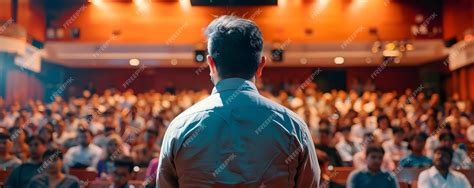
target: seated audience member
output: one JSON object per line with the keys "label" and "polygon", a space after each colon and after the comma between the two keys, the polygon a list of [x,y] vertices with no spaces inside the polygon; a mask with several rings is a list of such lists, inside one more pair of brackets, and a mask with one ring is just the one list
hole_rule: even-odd
{"label": "seated audience member", "polygon": [[26,144],[26,139],[28,136],[28,134],[26,130],[15,127],[13,127],[9,129],[9,132],[11,136],[13,143],[12,151],[11,152],[18,158],[23,161],[28,159],[27,158],[29,157],[29,151],[27,142]]}
{"label": "seated audience member", "polygon": [[129,180],[131,180],[133,172],[134,165],[133,160],[131,157],[125,156],[119,156],[114,162],[112,177],[112,180],[113,184],[109,187],[114,188],[132,188],[134,187],[128,184]]}
{"label": "seated audience member", "polygon": [[52,150],[46,150],[43,155],[44,162],[39,170],[37,170],[41,173],[33,177],[29,183],[28,188],[77,188],[81,187],[79,181],[76,177],[68,175],[62,173],[63,161],[63,156],[61,151],[56,149]]}
{"label": "seated audience member", "polygon": [[332,135],[329,129],[325,128],[323,129],[319,129],[319,139],[317,139],[317,143],[315,144],[315,148],[324,152],[328,157],[328,165],[336,166],[338,167],[343,165],[343,162],[337,150],[334,146],[331,145],[331,141]]}
{"label": "seated audience member", "polygon": [[352,126],[351,129],[351,135],[355,142],[362,142],[363,138],[364,137],[366,133],[373,132],[375,129],[375,127],[369,127],[368,123],[367,118],[368,115],[365,113],[359,113],[359,117],[354,121],[357,121],[357,123]]}
{"label": "seated audience member", "polygon": [[[357,169],[367,168],[366,152],[366,148],[362,148],[364,149],[360,151],[354,155],[353,160],[353,166]],[[395,164],[389,154],[385,153],[383,157],[381,168],[386,171],[393,171],[395,168]],[[373,145],[381,145],[374,139],[373,135],[369,133],[365,135],[363,142],[363,144],[368,146]]]}
{"label": "seated audience member", "polygon": [[65,155],[64,160],[65,166],[71,168],[86,168],[89,170],[95,170],[102,154],[102,149],[99,147],[91,143],[93,136],[91,131],[87,129],[79,129],[78,133],[77,138],[79,145],[73,147],[69,149]]}
{"label": "seated audience member", "polygon": [[5,133],[0,133],[0,170],[3,170],[12,169],[20,165],[22,161],[15,156],[10,153],[13,144],[11,140],[10,139],[10,135],[9,135]]}
{"label": "seated audience member", "polygon": [[117,126],[115,122],[114,123],[113,114],[112,116],[111,112],[104,112],[103,116],[104,116],[105,121],[103,133],[95,136],[93,140],[93,143],[98,146],[102,148],[105,148],[107,144],[108,140],[108,137],[114,134],[117,134]]}
{"label": "seated audience member", "polygon": [[431,159],[424,155],[423,152],[424,149],[427,136],[425,133],[418,133],[411,139],[410,143],[411,149],[411,153],[405,157],[400,160],[399,164],[403,167],[411,167],[420,168],[427,167],[431,166],[432,162]]}
{"label": "seated audience member", "polygon": [[385,115],[382,115],[377,118],[377,123],[378,127],[373,133],[373,134],[378,141],[382,143],[392,138],[392,131],[389,118]]}
{"label": "seated audience member", "polygon": [[42,156],[46,149],[45,142],[44,140],[37,136],[33,136],[28,138],[27,142],[29,146],[30,154],[29,159],[14,169],[10,174],[6,180],[4,186],[7,188],[26,188],[28,184],[32,177],[38,174],[38,171],[41,167],[42,160]]}
{"label": "seated audience member", "polygon": [[353,157],[357,152],[361,150],[360,144],[352,141],[350,132],[351,128],[350,126],[346,126],[342,128],[341,127],[341,132],[343,136],[342,136],[340,141],[336,144],[336,148],[344,164],[344,166],[352,166]]}
{"label": "seated audience member", "polygon": [[436,149],[433,156],[433,165],[432,167],[421,172],[418,179],[417,188],[432,188],[436,187],[457,188],[471,188],[471,185],[467,178],[461,173],[450,169],[451,164],[453,157],[453,151],[452,147],[441,146]]}
{"label": "seated audience member", "polygon": [[402,158],[406,156],[408,153],[408,142],[404,141],[403,142],[404,134],[403,128],[395,127],[391,130],[393,130],[393,136],[390,140],[386,141],[382,144],[382,146],[386,152],[394,161],[398,161]]}
{"label": "seated audience member", "polygon": [[54,126],[53,139],[57,145],[67,148],[70,148],[67,146],[71,145],[74,145],[75,143],[75,139],[77,135],[76,132],[71,132],[65,131],[66,127],[65,121],[61,120],[59,121],[57,121],[55,128]]}
{"label": "seated audience member", "polygon": [[369,145],[366,150],[366,154],[367,168],[356,170],[350,173],[347,183],[347,188],[364,188],[371,187],[398,188],[398,183],[396,177],[392,174],[388,172],[383,171],[381,168],[382,163],[385,152],[381,146],[373,145]]}
{"label": "seated audience member", "polygon": [[143,135],[144,141],[146,143],[142,143],[137,145],[133,148],[132,157],[134,160],[135,164],[139,166],[140,167],[147,167],[150,161],[155,158],[159,157],[160,149],[158,145],[156,143],[157,138],[159,134],[158,130],[152,127],[148,127],[150,128],[147,128]]}
{"label": "seated audience member", "polygon": [[116,135],[111,135],[108,139],[106,146],[101,159],[98,163],[97,167],[97,171],[100,178],[107,178],[110,174],[112,170],[109,168],[114,165],[113,164],[114,160],[119,156],[124,155],[128,156],[129,154],[129,150],[123,147],[123,142],[120,136]]}
{"label": "seated audience member", "polygon": [[473,164],[471,159],[466,152],[466,151],[456,147],[453,146],[455,146],[454,142],[455,138],[454,134],[450,133],[451,132],[448,132],[444,133],[439,136],[440,146],[448,147],[452,147],[454,152],[453,155],[452,159],[451,166],[452,167],[456,169],[469,169],[473,168]]}
{"label": "seated audience member", "polygon": [[46,143],[46,147],[48,150],[57,149],[59,148],[57,144],[54,141],[53,133],[54,133],[53,127],[52,123],[49,123],[39,129],[38,136],[40,136]]}

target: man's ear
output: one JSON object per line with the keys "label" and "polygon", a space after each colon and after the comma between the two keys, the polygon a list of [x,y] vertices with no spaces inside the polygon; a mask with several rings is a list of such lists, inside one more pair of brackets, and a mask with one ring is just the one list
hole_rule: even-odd
{"label": "man's ear", "polygon": [[262,76],[262,72],[264,67],[266,63],[266,56],[262,56],[261,59],[261,60],[258,66],[256,73],[256,77],[260,77]]}
{"label": "man's ear", "polygon": [[207,62],[209,66],[210,71],[210,75],[212,75],[216,74],[216,68],[215,63],[213,59],[210,55],[207,55]]}

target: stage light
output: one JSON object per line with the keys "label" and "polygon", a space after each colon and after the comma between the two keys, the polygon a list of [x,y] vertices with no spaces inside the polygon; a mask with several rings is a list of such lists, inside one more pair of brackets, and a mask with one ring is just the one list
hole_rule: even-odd
{"label": "stage light", "polygon": [[399,64],[401,62],[401,58],[399,57],[395,57],[393,60],[394,63]]}
{"label": "stage light", "polygon": [[94,5],[102,5],[103,3],[103,1],[101,0],[88,0],[88,2],[93,4]]}
{"label": "stage light", "polygon": [[300,61],[301,64],[307,64],[307,59],[305,58],[301,58]]}
{"label": "stage light", "polygon": [[389,42],[391,43],[386,44],[385,49],[388,50],[395,50],[396,46],[397,45],[393,42]]}
{"label": "stage light", "polygon": [[365,62],[368,64],[372,63],[373,59],[372,61],[372,58],[368,57],[366,59],[365,57]]}
{"label": "stage light", "polygon": [[172,59],[171,61],[171,65],[177,65],[178,61],[177,59]]}
{"label": "stage light", "polygon": [[271,58],[273,62],[282,62],[283,60],[283,49],[273,49],[271,52]]}
{"label": "stage light", "polygon": [[179,0],[180,5],[182,9],[186,11],[190,9],[191,8],[191,4],[190,0]]}
{"label": "stage light", "polygon": [[140,63],[141,62],[137,59],[130,59],[129,62],[130,65],[133,66],[138,66]]}
{"label": "stage light", "polygon": [[409,51],[413,51],[414,49],[414,45],[410,43],[407,43],[406,46],[406,50]]}
{"label": "stage light", "polygon": [[343,64],[345,60],[344,59],[343,57],[338,57],[334,58],[335,65],[336,64]]}
{"label": "stage light", "polygon": [[383,52],[383,56],[388,57],[399,57],[401,55],[400,51],[396,50],[384,50]]}
{"label": "stage light", "polygon": [[206,51],[204,50],[195,50],[195,59],[194,57],[195,62],[196,62],[200,63],[205,62]]}

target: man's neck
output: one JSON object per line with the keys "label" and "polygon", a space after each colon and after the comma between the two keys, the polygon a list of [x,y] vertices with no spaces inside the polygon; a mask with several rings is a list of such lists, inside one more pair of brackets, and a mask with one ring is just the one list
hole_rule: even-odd
{"label": "man's neck", "polygon": [[440,168],[435,166],[435,167],[445,180],[446,178],[447,180],[447,177],[449,173],[449,168]]}
{"label": "man's neck", "polygon": [[375,175],[379,173],[380,172],[380,168],[374,169],[368,168],[368,169],[371,174],[371,175]]}
{"label": "man's neck", "polygon": [[47,173],[48,178],[51,180],[59,180],[63,178],[64,176],[59,170],[58,172],[52,173]]}

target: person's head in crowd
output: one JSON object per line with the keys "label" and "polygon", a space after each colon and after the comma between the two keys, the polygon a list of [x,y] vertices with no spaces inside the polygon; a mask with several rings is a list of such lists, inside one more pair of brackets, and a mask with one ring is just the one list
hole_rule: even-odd
{"label": "person's head in crowd", "polygon": [[330,129],[326,128],[322,129],[319,129],[319,144],[324,145],[330,145],[331,141],[331,133]]}
{"label": "person's head in crowd", "polygon": [[44,126],[40,128],[38,134],[42,139],[49,143],[53,142],[53,133],[54,131],[52,126]]}
{"label": "person's head in crowd", "polygon": [[88,129],[80,128],[77,135],[78,143],[83,147],[88,147],[90,143],[91,144],[93,137],[93,133]]}
{"label": "person's head in crowd", "polygon": [[134,166],[135,166],[132,158],[127,156],[120,156],[114,161],[112,177],[113,185],[114,188],[119,188],[126,187],[130,179],[132,178]]}
{"label": "person's head in crowd", "polygon": [[429,136],[424,133],[419,133],[414,135],[410,142],[410,146],[413,153],[417,155],[423,155],[423,151],[425,147],[426,140],[428,137]]}
{"label": "person's head in crowd", "polygon": [[54,128],[55,132],[59,135],[63,133],[66,128],[66,122],[64,120],[60,120],[58,121],[57,122],[55,127],[54,125]]}
{"label": "person's head in crowd", "polygon": [[43,166],[41,167],[45,168],[46,173],[51,175],[55,175],[63,172],[61,170],[63,166],[63,155],[61,151],[57,149],[51,149],[45,151],[42,156],[43,160]]}
{"label": "person's head in crowd", "polygon": [[42,156],[46,149],[45,143],[46,145],[46,143],[41,137],[34,135],[27,139],[27,143],[29,147],[29,156],[31,161],[36,162],[41,162],[42,160]]}
{"label": "person's head in crowd", "polygon": [[428,116],[424,123],[425,123],[427,129],[427,133],[432,134],[438,129],[438,122],[436,118],[434,117],[436,116]]}
{"label": "person's head in crowd", "polygon": [[342,132],[343,138],[347,141],[351,141],[351,126],[345,125],[347,126],[343,126],[340,130],[341,134]]}
{"label": "person's head in crowd", "polygon": [[263,37],[258,27],[253,21],[236,17],[237,16],[221,16],[210,23],[205,32],[208,39],[208,50],[209,54],[207,58],[209,65],[211,79],[215,85],[220,79],[235,78],[240,78],[253,81],[255,76],[260,77],[266,61],[265,56],[262,56],[263,44]]}
{"label": "person's head in crowd", "polygon": [[16,144],[22,144],[27,140],[25,139],[29,136],[27,131],[25,129],[16,127],[13,127],[8,130],[9,133],[12,137],[12,141]]}
{"label": "person's head in crowd", "polygon": [[148,127],[150,128],[147,128],[144,134],[144,139],[146,143],[150,145],[154,145],[159,134],[159,131],[153,127]]}
{"label": "person's head in crowd", "polygon": [[319,123],[319,128],[322,129],[330,129],[331,122],[330,124],[330,121],[326,118],[324,118],[320,120]]}
{"label": "person's head in crowd", "polygon": [[6,133],[2,132],[0,134],[0,155],[3,156],[9,155],[12,147],[13,145],[12,141],[10,139],[10,135]]}
{"label": "person's head in crowd", "polygon": [[117,126],[115,122],[111,122],[113,123],[109,123],[105,124],[104,129],[104,134],[105,136],[109,136],[113,134],[117,133]]}
{"label": "person's head in crowd", "polygon": [[393,134],[393,142],[398,145],[400,145],[402,142],[404,138],[405,131],[402,128],[398,127],[394,127],[392,128]]}
{"label": "person's head in crowd", "polygon": [[397,108],[397,114],[396,114],[398,119],[403,119],[407,117],[407,113],[406,112],[403,108],[399,108],[398,110]]}
{"label": "person's head in crowd", "polygon": [[19,128],[24,128],[26,125],[27,121],[25,117],[24,116],[20,116],[16,118],[14,123],[14,127]]}
{"label": "person's head in crowd", "polygon": [[383,148],[379,145],[375,144],[369,144],[366,149],[365,152],[366,159],[367,163],[367,168],[372,172],[376,172],[380,171],[383,160],[383,159],[385,152]]}
{"label": "person's head in crowd", "polygon": [[376,137],[371,133],[365,133],[363,137],[363,144],[376,144],[380,143],[380,141],[376,139],[378,138]]}
{"label": "person's head in crowd", "polygon": [[452,116],[456,118],[459,118],[460,116],[460,112],[459,108],[455,105],[453,105],[449,110],[449,114],[447,115]]}
{"label": "person's head in crowd", "polygon": [[120,136],[116,134],[107,137],[106,149],[104,154],[107,155],[104,157],[108,158],[111,157],[116,156],[119,154],[123,154],[122,148],[123,146],[123,142]]}
{"label": "person's head in crowd", "polygon": [[386,115],[381,115],[377,117],[377,120],[378,128],[382,129],[380,130],[385,130],[391,128],[390,121],[389,117]]}
{"label": "person's head in crowd", "polygon": [[434,152],[433,159],[433,165],[440,171],[448,172],[451,165],[454,151],[453,151],[452,147],[443,146],[439,146],[441,147],[436,148]]}
{"label": "person's head in crowd", "polygon": [[441,134],[440,134],[438,138],[439,138],[439,140],[440,146],[451,147],[455,144],[454,143],[455,137],[453,133],[449,132],[445,132]]}

